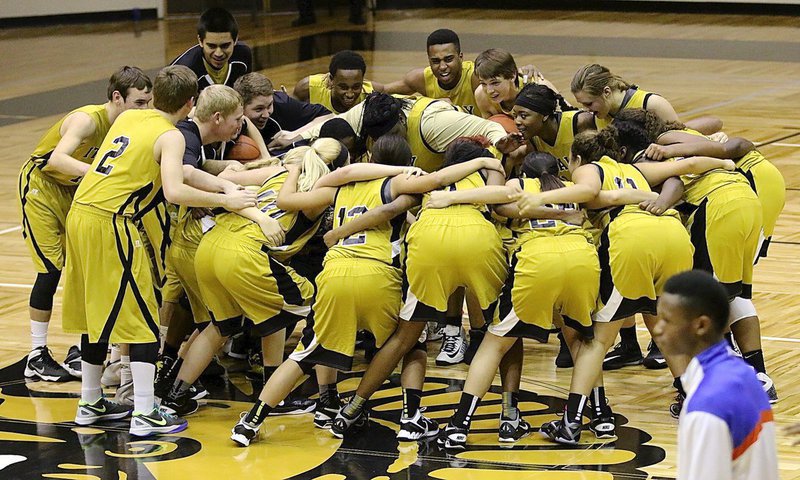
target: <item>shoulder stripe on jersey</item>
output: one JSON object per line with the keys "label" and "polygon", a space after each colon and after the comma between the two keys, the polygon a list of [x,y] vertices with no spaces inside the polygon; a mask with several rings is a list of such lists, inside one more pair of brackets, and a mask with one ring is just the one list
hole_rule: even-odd
{"label": "shoulder stripe on jersey", "polygon": [[391,196],[391,183],[392,177],[388,177],[382,182],[380,190],[381,200],[383,204],[387,204],[392,202],[394,200]]}
{"label": "shoulder stripe on jersey", "polygon": [[772,409],[762,411],[758,423],[754,426],[752,430],[745,438],[740,445],[734,447],[732,455],[732,459],[735,460],[747,451],[747,449],[757,441],[765,423],[774,421]]}

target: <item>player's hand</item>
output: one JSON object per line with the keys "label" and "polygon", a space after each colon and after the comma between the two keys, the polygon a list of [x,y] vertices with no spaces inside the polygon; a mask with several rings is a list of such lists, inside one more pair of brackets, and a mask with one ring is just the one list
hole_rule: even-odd
{"label": "player's hand", "polygon": [[639,203],[640,210],[641,209],[658,216],[663,215],[671,206],[660,200],[661,197],[655,198],[657,199],[646,200]]}
{"label": "player's hand", "polygon": [[505,171],[501,161],[495,158],[483,157],[485,158],[481,158],[482,164],[482,168],[488,170],[493,170],[499,172],[505,176]]}
{"label": "player's hand", "polygon": [[340,238],[336,233],[336,229],[332,229],[324,234],[323,239],[325,245],[329,248],[337,244]]}
{"label": "player's hand", "polygon": [[723,161],[723,166],[722,168],[728,171],[732,171],[736,169],[736,166],[734,161],[727,159]]}
{"label": "player's hand", "polygon": [[226,166],[223,171],[233,172],[237,172],[245,170],[245,166],[241,163],[237,161],[233,160],[228,160]]}
{"label": "player's hand", "polygon": [[406,179],[412,178],[413,177],[417,177],[425,175],[427,175],[427,172],[418,167],[407,167],[403,170],[403,174],[404,174]]}
{"label": "player's hand", "polygon": [[720,143],[724,143],[728,141],[728,137],[724,132],[720,131],[713,134],[709,135],[709,139]]}
{"label": "player's hand", "polygon": [[276,247],[283,244],[285,237],[285,231],[279,222],[271,217],[265,216],[264,220],[258,223],[261,229],[270,246]]}
{"label": "player's hand", "polygon": [[563,220],[566,223],[573,225],[582,226],[586,218],[585,210],[579,209],[577,210],[566,210]]}
{"label": "player's hand", "polygon": [[288,146],[298,139],[298,136],[292,132],[283,130],[282,130],[275,134],[275,135],[267,146],[269,149],[278,148],[283,148]]}
{"label": "player's hand", "polygon": [[534,209],[543,205],[543,203],[540,196],[538,195],[527,192],[521,192],[510,195],[510,200],[516,201],[521,214],[524,216],[532,213]]}
{"label": "player's hand", "polygon": [[426,204],[426,208],[439,209],[446,208],[452,204],[452,197],[449,192],[441,191],[435,191],[431,192],[428,200]]}
{"label": "player's hand", "polygon": [[538,83],[544,79],[542,72],[535,66],[530,64],[518,68],[518,72],[522,80],[523,85],[527,84],[531,82]]}
{"label": "player's hand", "polygon": [[302,171],[302,165],[300,164],[285,164],[284,167],[290,175],[291,174],[295,174],[299,175]]}
{"label": "player's hand", "polygon": [[500,151],[505,154],[510,153],[518,148],[524,144],[525,140],[521,133],[509,133],[504,137],[500,139],[495,143],[495,147]]}
{"label": "player's hand", "polygon": [[645,151],[645,157],[651,160],[656,161],[661,161],[672,156],[669,147],[661,145],[655,143],[651,143]]}
{"label": "player's hand", "polygon": [[236,186],[240,188],[224,194],[223,205],[224,208],[230,211],[235,211],[250,207],[255,207],[257,204],[257,192],[246,189],[242,189],[239,185]]}
{"label": "player's hand", "polygon": [[212,210],[208,208],[204,208],[196,207],[191,209],[191,214],[193,219],[198,220],[206,216],[213,216]]}

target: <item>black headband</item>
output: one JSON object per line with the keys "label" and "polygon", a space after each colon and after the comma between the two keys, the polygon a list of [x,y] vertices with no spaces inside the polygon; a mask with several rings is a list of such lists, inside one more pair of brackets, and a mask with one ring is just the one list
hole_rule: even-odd
{"label": "black headband", "polygon": [[349,152],[346,146],[340,141],[339,142],[340,146],[340,150],[337,156],[331,163],[329,167],[331,171],[335,170],[335,169],[343,167],[347,161],[349,157]]}
{"label": "black headband", "polygon": [[515,100],[515,105],[530,109],[531,110],[544,116],[551,115],[555,111],[555,106],[552,102],[539,98],[533,98],[520,94]]}

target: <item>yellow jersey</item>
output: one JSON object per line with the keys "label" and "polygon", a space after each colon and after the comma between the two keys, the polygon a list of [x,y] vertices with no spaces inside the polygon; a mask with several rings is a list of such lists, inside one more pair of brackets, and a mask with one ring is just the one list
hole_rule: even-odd
{"label": "yellow jersey", "polygon": [[255,242],[263,244],[269,250],[270,256],[280,261],[285,261],[302,249],[316,231],[322,221],[322,216],[313,220],[308,218],[301,212],[288,212],[277,208],[277,197],[288,176],[288,172],[284,171],[274,175],[265,181],[259,189],[257,195],[257,208],[279,222],[285,231],[285,240],[281,246],[266,246],[267,241],[260,227],[250,220],[235,213],[228,212],[217,214],[215,228],[222,227],[234,233],[238,233]]}
{"label": "yellow jersey", "polygon": [[[376,260],[396,267],[400,267],[401,231],[406,218],[403,214],[388,222],[339,240],[326,254],[325,260],[340,258],[359,258]],[[370,181],[351,183],[341,187],[337,191],[334,202],[334,208],[333,229],[337,228],[351,221],[370,210],[391,202],[389,185],[392,178],[382,178]]]}
{"label": "yellow jersey", "polygon": [[75,193],[74,202],[85,205],[90,205],[114,214],[126,216],[138,219],[163,200],[162,184],[159,164],[154,155],[154,146],[158,138],[165,133],[176,128],[169,120],[156,110],[129,110],[122,113],[116,120],[103,141],[91,166]]}
{"label": "yellow jersey", "polygon": [[458,107],[467,113],[482,117],[481,112],[477,106],[472,85],[472,78],[474,74],[474,62],[470,61],[463,61],[461,76],[458,82],[453,88],[448,90],[441,87],[430,66],[426,67],[423,72],[425,85],[425,96],[431,98],[436,99],[449,98],[453,105]]}
{"label": "yellow jersey", "polygon": [[572,145],[574,141],[575,134],[580,111],[576,110],[562,112],[556,112],[556,117],[558,121],[559,125],[555,142],[552,146],[538,136],[533,137],[532,142],[537,151],[542,152],[550,153],[559,160],[559,176],[565,180],[571,180],[571,174],[568,168],[568,164]]}
{"label": "yellow jersey", "polygon": [[684,175],[680,177],[684,185],[684,198],[686,202],[696,207],[708,196],[717,190],[724,187],[736,186],[746,192],[745,195],[752,194],[752,189],[748,181],[743,175],[736,171],[729,171],[721,169],[715,169],[700,175]]}
{"label": "yellow jersey", "polygon": [[[336,115],[343,113],[337,110],[332,106],[331,91],[329,83],[330,73],[309,75],[309,99],[311,103],[321,104]],[[374,91],[372,83],[364,80],[362,92],[358,98],[358,103],[363,102],[367,95]]]}
{"label": "yellow jersey", "polygon": [[[593,237],[579,225],[574,225],[561,220],[549,219],[511,219],[509,226],[516,238],[516,246],[518,247],[529,240],[545,236],[559,236],[573,234],[581,235],[591,242]],[[541,184],[539,179],[519,178],[520,187],[526,192],[536,194],[541,192]],[[541,205],[544,207],[576,211],[580,210],[580,205],[573,203],[555,205],[549,204]],[[574,185],[570,182],[565,182],[565,186]]]}
{"label": "yellow jersey", "polygon": [[[618,111],[621,111],[625,109],[647,109],[647,104],[650,97],[657,94],[645,91],[640,89],[636,86],[631,86],[626,92],[621,105]],[[605,119],[595,117],[596,126],[598,130],[602,129],[609,125],[614,118],[609,114],[609,117]]]}
{"label": "yellow jersey", "polygon": [[173,232],[173,241],[195,246],[199,245],[203,235],[203,229],[201,221],[193,217],[191,207],[179,206],[177,220]]}
{"label": "yellow jersey", "polygon": [[111,125],[104,105],[88,105],[72,111],[61,119],[46,132],[37,145],[30,157],[30,161],[38,167],[46,178],[61,185],[74,186],[78,184],[82,178],[68,175],[52,170],[42,170],[47,164],[54,150],[62,137],[60,131],[65,119],[73,113],[80,112],[88,114],[95,124],[95,130],[89,138],[84,139],[71,156],[77,160],[88,164],[92,163]]}
{"label": "yellow jersey", "polygon": [[[489,221],[490,217],[489,210],[485,204],[466,204],[452,205],[442,209],[429,209],[426,206],[431,193],[427,193],[423,196],[422,207],[418,215],[418,218],[428,215],[433,215],[445,212],[463,211],[463,215],[468,215],[477,214]],[[486,179],[481,171],[477,171],[460,180],[441,189],[445,191],[460,191],[480,188],[486,186]]]}
{"label": "yellow jersey", "polygon": [[[630,188],[642,190],[648,192],[652,191],[647,181],[641,172],[633,165],[619,163],[607,156],[603,156],[600,160],[592,163],[598,168],[601,179],[601,190],[609,191]],[[653,214],[639,208],[639,204],[628,204],[630,205],[619,206],[589,211],[589,219],[596,228],[603,230],[614,219],[621,215],[630,214],[649,215]],[[670,209],[663,216],[672,216],[679,218],[677,211]]]}

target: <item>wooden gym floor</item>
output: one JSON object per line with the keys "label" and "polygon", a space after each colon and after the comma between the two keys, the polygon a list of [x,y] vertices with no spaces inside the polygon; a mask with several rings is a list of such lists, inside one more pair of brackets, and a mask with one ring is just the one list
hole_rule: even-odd
{"label": "wooden gym floor", "polygon": [[[561,448],[531,436],[510,448],[501,448],[496,440],[499,395],[490,393],[479,411],[467,452],[450,458],[428,444],[397,445],[394,439],[401,399],[399,388],[388,382],[374,403],[373,425],[361,436],[341,442],[312,427],[309,415],[269,419],[263,440],[248,449],[234,449],[227,432],[247,405],[253,388],[236,373],[229,382],[210,383],[210,406],[190,418],[190,428],[180,435],[130,443],[123,423],[101,429],[79,429],[72,425],[79,382],[58,385],[24,382],[21,360],[29,348],[27,300],[35,275],[20,233],[16,194],[17,172],[43,131],[72,107],[104,101],[105,81],[113,70],[126,63],[155,71],[194,43],[194,18],[156,22],[76,25],[2,30],[0,42],[6,61],[0,73],[0,167],[6,172],[0,179],[0,468],[3,478],[120,479],[235,477],[248,478],[435,478],[446,479],[529,478],[638,479],[675,477],[677,423],[666,410],[672,398],[669,373],[635,367],[607,373],[605,384],[614,409],[621,416],[618,441],[607,444],[594,443],[588,434],[579,448]],[[347,48],[361,51],[368,63],[367,77],[384,83],[396,79],[412,68],[426,65],[425,38],[434,29],[448,27],[460,33],[465,59],[473,59],[484,48],[499,47],[512,51],[519,65],[534,63],[565,93],[574,70],[588,62],[600,62],[630,81],[668,98],[684,120],[706,114],[723,118],[727,134],[751,138],[786,177],[787,204],[778,224],[770,254],[756,269],[755,302],[762,319],[766,363],[781,397],[774,410],[779,427],[800,421],[797,356],[800,351],[800,244],[800,122],[797,112],[800,89],[800,38],[792,17],[608,12],[602,13],[438,9],[434,10],[382,11],[363,28],[346,24],[346,15],[321,16],[318,25],[291,29],[289,14],[253,18],[240,14],[241,39],[254,48],[257,66],[277,84],[289,88],[304,75],[325,71],[332,52]],[[554,369],[555,344],[527,343],[521,407],[534,426],[550,419],[563,407],[571,371]],[[434,419],[450,416],[467,367],[436,368],[431,361],[423,404]],[[778,434],[781,478],[800,478],[800,456],[788,437]],[[59,360],[76,339],[60,332],[60,293],[56,302],[50,345]],[[357,379],[344,379],[339,390],[349,392]],[[640,332],[642,347],[649,339]]]}

